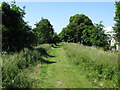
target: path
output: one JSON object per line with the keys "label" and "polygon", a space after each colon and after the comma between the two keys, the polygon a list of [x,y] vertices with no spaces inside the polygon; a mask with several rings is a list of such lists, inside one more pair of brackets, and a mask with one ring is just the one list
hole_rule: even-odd
{"label": "path", "polygon": [[45,76],[43,81],[42,79],[42,83],[40,87],[45,88],[86,88],[84,87],[88,88],[92,87],[92,85],[85,77],[82,73],[81,71],[80,73],[80,68],[78,71],[78,67],[74,67],[69,63],[69,59],[68,59],[66,54],[65,51],[62,46],[54,48],[53,47],[51,54],[52,55],[56,57],[49,57],[46,59],[53,62],[57,62],[55,63],[49,64],[45,64],[47,65],[46,72],[46,76]]}

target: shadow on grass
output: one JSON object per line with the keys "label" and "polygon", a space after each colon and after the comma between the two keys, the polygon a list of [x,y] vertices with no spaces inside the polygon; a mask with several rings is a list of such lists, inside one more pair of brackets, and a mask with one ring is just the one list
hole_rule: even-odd
{"label": "shadow on grass", "polygon": [[59,44],[58,44],[55,46],[63,46]]}
{"label": "shadow on grass", "polygon": [[60,46],[54,46],[54,48],[60,48]]}
{"label": "shadow on grass", "polygon": [[47,56],[50,57],[55,57],[57,56],[49,55]]}
{"label": "shadow on grass", "polygon": [[61,45],[54,45],[56,46],[51,46],[54,48],[60,48]]}
{"label": "shadow on grass", "polygon": [[40,56],[50,57],[54,57],[56,56],[49,55],[44,48],[39,48],[35,49],[40,53]]}
{"label": "shadow on grass", "polygon": [[[36,49],[40,54],[40,56],[49,57],[55,58],[54,57],[56,56],[51,55],[50,56],[44,48],[36,48]],[[41,63],[52,64],[52,63],[56,63],[57,62],[51,61],[49,61],[44,59],[40,57],[39,59]]]}
{"label": "shadow on grass", "polygon": [[59,44],[52,44],[52,47],[55,48],[59,48],[63,45]]}
{"label": "shadow on grass", "polygon": [[52,64],[57,62],[54,61],[49,61],[42,58],[39,58],[41,63],[44,64]]}

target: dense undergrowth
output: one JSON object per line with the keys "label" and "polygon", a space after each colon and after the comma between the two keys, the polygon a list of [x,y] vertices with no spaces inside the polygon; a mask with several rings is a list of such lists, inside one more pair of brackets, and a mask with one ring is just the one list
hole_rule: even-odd
{"label": "dense undergrowth", "polygon": [[2,53],[2,62],[3,60],[2,65],[2,88],[30,88],[35,86],[33,85],[35,85],[37,81],[36,80],[32,78],[28,75],[33,66],[37,66],[37,64],[47,63],[45,62],[47,61],[42,58],[45,57],[49,56],[48,52],[49,54],[51,47],[51,46],[47,44],[43,44],[45,45],[40,45],[34,48],[34,50],[25,49],[19,53],[9,54],[8,54],[5,52]]}
{"label": "dense undergrowth", "polygon": [[107,88],[116,88],[120,87],[118,85],[118,57],[116,53],[108,52],[107,52],[100,50],[90,47],[85,46],[78,44],[69,43],[68,45],[68,43],[64,43],[63,47],[66,52],[67,55],[70,61],[69,60],[70,64],[71,64],[76,67],[77,66],[80,70],[80,72],[84,72],[81,74],[85,75],[85,77],[89,79],[91,83],[93,83],[98,89],[98,87]]}
{"label": "dense undergrowth", "polygon": [[[96,49],[91,47],[84,46],[79,44],[69,43],[63,43],[61,47],[65,50],[65,53],[67,57],[67,59],[70,65],[74,67],[78,67],[78,70],[83,73],[80,74],[84,75],[96,88],[117,88],[119,87],[118,82],[118,57],[116,53],[108,52],[104,52],[106,51]],[[46,59],[45,57],[49,57],[50,56],[49,54],[51,51],[51,45],[45,44],[35,47],[33,50],[25,49],[19,53],[9,54],[3,52],[2,57],[2,88],[31,88],[36,87],[37,84],[39,88],[38,82],[39,83],[42,83],[42,80],[38,80],[33,77],[32,79],[31,76],[31,71],[33,71],[32,68],[37,66],[39,64],[49,63]],[[39,77],[41,77],[41,78],[45,76],[46,72],[44,69],[43,67],[40,72],[45,75]]]}

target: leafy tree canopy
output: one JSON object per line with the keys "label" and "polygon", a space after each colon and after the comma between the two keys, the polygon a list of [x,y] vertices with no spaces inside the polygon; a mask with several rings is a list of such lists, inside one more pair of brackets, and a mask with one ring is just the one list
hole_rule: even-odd
{"label": "leafy tree canopy", "polygon": [[35,36],[34,36],[30,26],[23,20],[23,18],[25,14],[24,9],[26,8],[21,9],[21,8],[15,5],[15,3],[11,4],[11,5],[5,2],[2,2],[1,6],[2,10],[2,49],[9,52],[13,52],[22,50],[25,47],[31,47],[33,44]]}
{"label": "leafy tree canopy", "polygon": [[116,9],[114,20],[116,21],[114,28],[115,32],[116,32],[117,40],[119,43],[120,41],[120,1],[116,1],[115,3]]}
{"label": "leafy tree canopy", "polygon": [[38,43],[50,43],[52,41],[52,37],[54,33],[54,31],[53,27],[48,19],[43,19],[40,21],[36,24],[35,23],[36,27],[35,29],[34,27],[34,31],[38,38]]}
{"label": "leafy tree canopy", "polygon": [[94,24],[94,26],[92,22],[86,15],[82,14],[77,14],[75,15],[70,17],[69,21],[69,25],[68,23],[67,27],[63,28],[60,34],[59,35],[61,40],[67,42],[72,42],[76,43],[79,42],[85,45],[91,46],[93,45],[98,46],[102,46],[100,47],[108,45],[107,39],[108,39],[106,34],[104,34],[104,29],[103,31],[104,25],[103,26],[102,21],[98,24]]}
{"label": "leafy tree canopy", "polygon": [[[81,44],[82,38],[81,39],[82,33],[86,26],[93,26],[93,23],[92,22],[86,15],[82,14],[77,14],[75,15],[70,17],[69,22],[69,23],[65,29],[64,27],[61,33],[62,34],[66,34],[61,37],[61,38],[65,39],[64,41],[66,41],[66,40],[65,37],[66,39],[66,35],[68,39],[69,38],[68,40],[67,38],[67,41],[72,42],[80,42]],[[67,33],[64,33],[65,32]]]}

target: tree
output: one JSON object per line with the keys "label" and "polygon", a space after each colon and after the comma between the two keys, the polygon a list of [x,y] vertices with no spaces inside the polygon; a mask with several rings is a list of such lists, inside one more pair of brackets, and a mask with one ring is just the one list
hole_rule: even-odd
{"label": "tree", "polygon": [[[82,38],[83,42],[82,40],[83,45],[85,45],[92,46],[91,38],[92,40],[91,36],[93,33],[93,31],[95,27],[93,26],[85,26],[85,27],[82,33]],[[94,38],[94,37],[93,36],[93,38]]]}
{"label": "tree", "polygon": [[70,17],[69,24],[68,23],[67,27],[63,28],[60,34],[59,35],[61,39],[62,40],[66,42],[72,42],[76,43],[79,42],[83,44],[83,45],[92,46],[92,45],[96,46],[103,47],[107,45],[108,45],[107,39],[108,39],[107,35],[105,34],[103,29],[104,27],[104,25],[103,25],[101,20],[99,24],[94,24],[94,26],[92,22],[86,15],[82,14],[77,14],[75,15]]}
{"label": "tree", "polygon": [[91,34],[90,40],[91,40],[92,45],[96,46],[103,47],[107,45],[108,45],[108,40],[107,42],[108,38],[107,36],[104,32],[104,28],[103,30],[104,26],[102,23],[102,22],[101,20],[99,24],[95,24]]}
{"label": "tree", "polygon": [[72,42],[74,38],[73,39],[73,35],[72,31],[71,31],[66,27],[67,28],[63,28],[59,35],[61,41],[66,42]]}
{"label": "tree", "polygon": [[[82,33],[86,26],[91,26],[94,24],[92,22],[86,15],[82,14],[75,14],[77,15],[71,16],[69,22],[70,20],[70,24],[67,26],[72,30],[73,29],[74,30],[73,34],[74,34],[74,42],[80,42],[80,44],[82,40],[83,41],[81,37],[82,37]],[[72,23],[72,28],[71,26]],[[73,28],[74,26],[74,29]]]}
{"label": "tree", "polygon": [[67,40],[64,41],[74,42],[77,43],[78,42],[82,43],[80,42],[83,41],[82,37],[83,33],[82,33],[86,26],[93,26],[93,23],[92,22],[86,15],[82,14],[77,14],[75,15],[70,17],[69,22],[69,23],[65,29],[64,27],[61,33],[61,35],[62,33],[64,37],[65,36]]}
{"label": "tree", "polygon": [[116,22],[113,28],[114,28],[114,29],[116,33],[117,41],[120,42],[120,1],[117,1],[115,2],[116,10],[114,19]]}
{"label": "tree", "polygon": [[[13,52],[22,50],[25,47],[31,47],[33,45],[34,36],[30,26],[23,20],[25,14],[24,9],[26,8],[21,9],[21,8],[15,5],[15,3],[14,3],[10,5],[8,3],[4,2],[3,1],[1,5],[2,11],[2,48],[4,51]],[[31,37],[32,35],[33,37]]]}
{"label": "tree", "polygon": [[52,43],[54,43],[54,45],[58,45],[56,44],[60,42],[60,39],[58,35],[56,34],[58,33],[54,33],[52,37]]}
{"label": "tree", "polygon": [[51,25],[49,20],[47,19],[42,19],[41,21],[34,25],[36,25],[36,28],[34,28],[34,32],[37,36],[39,45],[40,44],[45,43],[51,43],[52,41],[52,37],[54,33],[54,30],[52,25]]}

